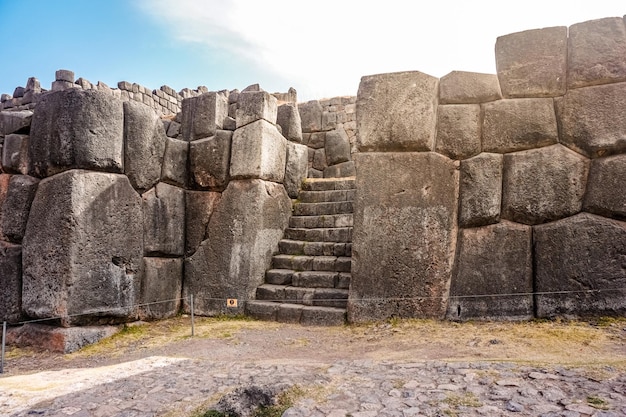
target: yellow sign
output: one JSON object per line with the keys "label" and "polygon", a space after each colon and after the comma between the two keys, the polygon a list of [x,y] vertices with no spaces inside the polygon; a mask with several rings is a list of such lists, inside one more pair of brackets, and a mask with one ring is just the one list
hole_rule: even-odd
{"label": "yellow sign", "polygon": [[227,307],[232,308],[236,308],[238,305],[238,300],[236,299],[227,299]]}

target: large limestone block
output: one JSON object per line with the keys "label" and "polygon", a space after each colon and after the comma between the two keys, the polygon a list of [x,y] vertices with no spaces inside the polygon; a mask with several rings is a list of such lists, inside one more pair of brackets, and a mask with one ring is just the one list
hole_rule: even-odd
{"label": "large limestone block", "polygon": [[481,153],[481,110],[479,105],[475,104],[468,104],[466,105],[439,105],[437,115],[436,151],[453,159],[465,159]]}
{"label": "large limestone block", "polygon": [[513,153],[504,155],[502,211],[502,217],[520,223],[532,225],[552,221],[573,215],[581,211],[589,167],[589,161],[584,157],[572,151],[561,145],[554,145],[549,147]]}
{"label": "large limestone block", "polygon": [[21,316],[22,272],[22,247],[20,246],[0,241],[0,321],[5,321],[9,323],[14,323],[20,320]]}
{"label": "large limestone block", "polygon": [[183,260],[179,258],[163,258],[143,257],[144,273],[141,288],[141,300],[140,317],[145,320],[154,320],[168,318],[175,316],[179,311],[181,303],[183,268]]}
{"label": "large limestone block", "polygon": [[324,147],[327,166],[330,166],[349,161],[351,156],[349,139],[344,129],[339,129],[327,133]]}
{"label": "large limestone block", "polygon": [[553,100],[548,98],[536,98],[534,99],[516,99],[502,100],[484,105],[484,114],[482,134],[483,138],[483,152],[505,153],[535,148],[558,143],[558,132]]}
{"label": "large limestone block", "polygon": [[434,149],[435,130],[438,99],[438,79],[423,73],[415,71],[375,75],[362,77],[357,94],[357,137],[358,149],[365,152],[394,151],[429,151]]}
{"label": "large limestone block", "polygon": [[182,114],[181,127],[183,140],[191,141],[216,135],[217,130],[223,128],[224,121],[228,115],[228,99],[223,95],[216,92],[208,92],[196,97],[185,98],[182,102]]}
{"label": "large limestone block", "polygon": [[560,132],[560,142],[574,150],[592,158],[626,152],[626,117],[623,117],[623,110],[626,106],[626,83],[613,84],[569,90],[563,98],[556,101]]}
{"label": "large limestone block", "polygon": [[439,104],[475,104],[498,100],[502,98],[500,87],[497,75],[493,74],[487,74],[459,71],[453,71],[440,79],[439,90]]}
{"label": "large limestone block", "polygon": [[1,208],[0,225],[1,234],[10,241],[20,243],[24,236],[32,202],[35,196],[39,180],[33,177],[22,175],[13,175],[10,180],[4,203]]}
{"label": "large limestone block", "polygon": [[185,141],[171,138],[167,138],[165,148],[161,173],[161,181],[180,187],[185,187],[187,183],[188,171],[187,161],[188,162],[190,144]]}
{"label": "large limestone block", "polygon": [[626,220],[626,155],[617,155],[612,157],[594,159],[591,163],[587,187],[583,204],[583,210],[592,213],[621,220]]}
{"label": "large limestone block", "polygon": [[42,177],[49,176],[68,169],[78,168],[117,173],[122,173],[124,160],[124,143],[123,126],[124,118],[122,102],[105,93],[95,90],[85,90],[74,88],[45,94],[38,103],[32,121],[29,153],[34,175]]}
{"label": "large limestone block", "polygon": [[233,136],[232,143],[230,171],[230,176],[234,179],[250,179],[255,178],[282,183],[284,178],[286,155],[286,140],[278,131],[274,125],[265,120],[258,120],[236,130]]}
{"label": "large limestone block", "polygon": [[17,173],[27,175],[30,169],[28,153],[29,145],[29,135],[9,134],[4,139],[4,143],[2,146],[2,168],[5,172],[12,173]]}
{"label": "large limestone block", "polygon": [[208,228],[209,221],[221,197],[221,193],[204,191],[185,191],[185,254],[188,256],[194,253],[203,240],[209,239],[210,235]]}
{"label": "large limestone block", "polygon": [[277,118],[277,99],[266,91],[244,91],[239,94],[238,103],[238,107],[236,111],[236,127],[239,128],[259,120],[265,120],[272,124],[276,124]]}
{"label": "large limestone block", "polygon": [[497,72],[503,96],[507,98],[532,97],[556,97],[564,94],[566,89],[567,59],[567,27],[550,27],[541,29],[529,30],[498,37],[495,48]]}
{"label": "large limestone block", "polygon": [[352,273],[348,311],[349,322],[363,322],[373,320],[382,320],[392,317],[421,317],[444,318],[455,253],[457,226],[458,171],[454,161],[435,153],[362,153],[355,155],[357,167],[356,190],[352,254]]}
{"label": "large limestone block", "polygon": [[538,317],[551,317],[561,315],[575,315],[579,316],[598,315],[624,315],[626,311],[626,300],[624,288],[626,287],[626,272],[623,266],[623,260],[626,256],[626,224],[621,222],[586,213],[582,213],[573,217],[534,227],[533,233],[536,286],[536,308]]}
{"label": "large limestone block", "polygon": [[285,170],[284,185],[288,195],[292,198],[297,198],[303,182],[307,177],[308,173],[308,146],[292,142],[287,142],[287,152]]}
{"label": "large limestone block", "polygon": [[144,249],[145,254],[150,256],[161,255],[183,255],[185,240],[185,194],[183,189],[164,183],[158,183],[155,187],[142,195],[143,205]]}
{"label": "large limestone block", "polygon": [[503,155],[483,153],[479,155],[461,162],[460,169],[459,223],[460,227],[474,227],[497,223],[500,219],[500,215],[502,196],[502,185]]}
{"label": "large limestone block", "polygon": [[461,230],[459,236],[457,261],[450,291],[450,300],[448,308],[448,318],[458,320],[481,319],[530,319],[533,315],[532,227],[506,222],[483,227]]}
{"label": "large limestone block", "polygon": [[20,111],[0,111],[0,135],[8,135],[14,133],[27,134],[29,131],[33,115],[33,111],[27,110]]}
{"label": "large limestone block", "polygon": [[568,77],[567,81],[569,89],[592,85],[604,84],[621,81],[626,81],[626,27],[623,19],[618,17],[610,17],[575,24],[569,27],[568,62]]}
{"label": "large limestone block", "polygon": [[[186,300],[193,293],[195,301],[195,313],[205,315],[211,315],[223,313],[243,313],[245,301],[254,299],[257,286],[261,285],[264,281],[265,270],[270,266],[272,254],[276,252],[291,213],[291,202],[282,185],[261,180],[230,181],[209,222],[210,239],[204,241],[195,254],[185,260],[184,296]],[[238,308],[226,308],[226,302],[228,298],[238,299]]]}
{"label": "large limestone block", "polygon": [[[143,227],[141,199],[125,176],[115,174],[70,170],[41,181],[33,202],[23,243],[23,259],[29,260],[23,264],[23,308],[26,315],[37,318],[63,317],[63,325],[86,323],[99,317],[127,319],[134,317],[134,311],[130,307],[138,300],[143,251]],[[77,314],[84,314],[87,316],[69,317]]]}
{"label": "large limestone block", "polygon": [[233,132],[224,130],[218,130],[215,136],[191,142],[189,151],[190,167],[191,174],[194,184],[198,187],[221,191],[226,188],[229,179],[229,175],[231,148]]}
{"label": "large limestone block", "polygon": [[153,109],[141,103],[133,101],[128,101],[123,103],[124,113],[124,147],[125,151],[124,158],[124,170],[134,188],[144,191],[153,187],[160,179],[166,140],[163,124]]}
{"label": "large limestone block", "polygon": [[316,100],[314,100],[304,103],[299,103],[298,108],[301,120],[301,124],[303,133],[309,133],[322,131],[322,118],[323,108],[320,102]]}
{"label": "large limestone block", "polygon": [[283,136],[290,141],[298,143],[302,143],[303,138],[302,133],[302,127],[300,114],[296,103],[286,103],[278,107],[277,114],[277,124],[281,126]]}

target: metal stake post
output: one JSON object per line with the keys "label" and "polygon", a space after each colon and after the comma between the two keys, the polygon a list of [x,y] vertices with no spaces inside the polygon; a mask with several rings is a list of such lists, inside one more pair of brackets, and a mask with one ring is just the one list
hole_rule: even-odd
{"label": "metal stake post", "polygon": [[195,334],[194,313],[194,297],[192,293],[190,296],[191,320],[191,336],[193,337]]}
{"label": "metal stake post", "polygon": [[4,366],[5,351],[6,335],[6,325],[7,325],[6,321],[3,322],[2,337],[1,355],[0,364],[0,374],[4,373],[3,372]]}

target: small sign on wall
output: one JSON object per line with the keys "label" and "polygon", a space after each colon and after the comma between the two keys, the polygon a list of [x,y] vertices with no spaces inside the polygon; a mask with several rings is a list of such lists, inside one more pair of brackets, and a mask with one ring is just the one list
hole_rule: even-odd
{"label": "small sign on wall", "polygon": [[227,307],[230,308],[234,308],[238,307],[238,300],[236,299],[227,299]]}

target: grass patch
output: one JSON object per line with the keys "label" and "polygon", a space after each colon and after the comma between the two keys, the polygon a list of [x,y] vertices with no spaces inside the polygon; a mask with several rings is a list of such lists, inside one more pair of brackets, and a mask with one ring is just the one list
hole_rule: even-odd
{"label": "grass patch", "polygon": [[253,417],[281,417],[282,415],[287,409],[292,407],[296,402],[305,396],[306,392],[299,386],[295,385],[279,394],[276,399],[276,404],[271,406],[261,406],[253,413]]}
{"label": "grass patch", "polygon": [[473,407],[475,408],[482,407],[482,404],[476,395],[470,392],[467,392],[462,395],[452,394],[448,396],[442,401],[452,407]]}
{"label": "grass patch", "polygon": [[606,410],[610,409],[608,401],[600,397],[596,396],[588,396],[587,399],[587,403],[592,407],[602,410]]}

